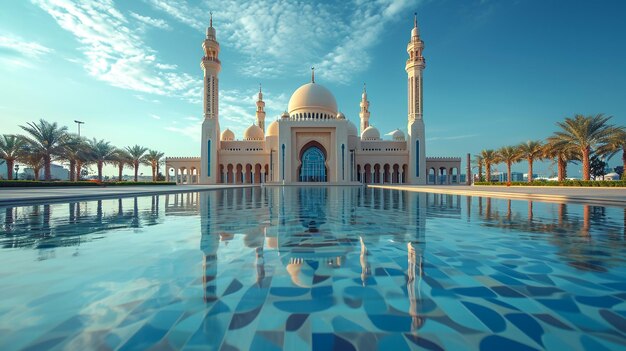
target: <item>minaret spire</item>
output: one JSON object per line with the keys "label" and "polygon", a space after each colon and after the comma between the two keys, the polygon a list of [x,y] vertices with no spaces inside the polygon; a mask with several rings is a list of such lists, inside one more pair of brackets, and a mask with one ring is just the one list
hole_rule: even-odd
{"label": "minaret spire", "polygon": [[310,69],[312,70],[311,81],[313,83],[315,83],[315,68],[313,67]]}
{"label": "minaret spire", "polygon": [[264,111],[265,103],[263,100],[262,87],[260,83],[259,84],[259,88],[258,99],[256,103],[257,108],[256,112],[256,116],[257,124],[263,131],[265,134],[265,122],[266,112]]}
{"label": "minaret spire", "polygon": [[414,28],[417,28],[417,12],[414,12]]}
{"label": "minaret spire", "polygon": [[360,120],[360,130],[361,134],[370,124],[369,123],[370,114],[369,109],[369,101],[367,100],[366,83],[365,84],[364,82],[363,87],[362,99],[360,103],[360,110],[359,114]]}
{"label": "minaret spire", "polygon": [[210,27],[213,27],[212,22],[212,12],[210,12]]}

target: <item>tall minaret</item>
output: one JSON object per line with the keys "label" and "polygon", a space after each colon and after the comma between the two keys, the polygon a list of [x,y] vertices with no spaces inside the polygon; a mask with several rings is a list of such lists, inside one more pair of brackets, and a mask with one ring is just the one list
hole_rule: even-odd
{"label": "tall minaret", "polygon": [[363,87],[362,99],[360,103],[360,114],[359,112],[360,120],[360,133],[362,133],[369,125],[369,119],[370,115],[369,108],[369,102],[367,99],[367,95],[365,83]]}
{"label": "tall minaret", "polygon": [[263,96],[261,86],[260,84],[259,87],[258,99],[256,103],[257,108],[256,112],[256,116],[257,124],[263,131],[265,134],[265,120],[266,114],[264,110],[265,104],[263,100]]}
{"label": "tall minaret", "polygon": [[218,57],[219,56],[220,46],[216,39],[216,32],[212,25],[212,14],[211,12],[210,24],[206,32],[206,37],[202,45],[204,53],[201,63],[201,67],[204,72],[204,120],[202,125],[201,168],[199,171],[200,177],[200,183],[207,184],[214,184],[219,182],[218,165],[219,165],[218,156],[220,130],[218,116],[219,115],[218,94],[219,89],[218,82],[218,76],[221,69],[221,63]]}
{"label": "tall minaret", "polygon": [[422,54],[424,48],[424,44],[420,37],[419,29],[417,23],[417,14],[415,14],[414,22],[414,26],[411,32],[411,38],[407,47],[407,51],[409,58],[406,63],[405,69],[408,77],[408,105],[409,161],[409,171],[407,177],[407,182],[411,184],[426,184],[425,153],[425,135],[423,117],[422,113],[423,109],[423,86],[422,82],[423,70],[425,67],[425,60]]}

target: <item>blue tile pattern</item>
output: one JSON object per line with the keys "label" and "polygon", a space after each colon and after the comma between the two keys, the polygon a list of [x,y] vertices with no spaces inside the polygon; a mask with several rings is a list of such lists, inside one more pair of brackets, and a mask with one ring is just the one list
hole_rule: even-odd
{"label": "blue tile pattern", "polygon": [[269,187],[0,208],[0,350],[147,350],[508,350],[626,350],[626,209],[404,192],[388,190],[332,187]]}

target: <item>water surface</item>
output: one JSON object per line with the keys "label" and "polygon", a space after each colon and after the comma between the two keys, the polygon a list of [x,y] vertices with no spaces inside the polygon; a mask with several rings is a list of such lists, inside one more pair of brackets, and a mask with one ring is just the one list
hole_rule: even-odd
{"label": "water surface", "polygon": [[626,211],[622,208],[569,205],[345,187],[266,187],[18,207],[0,207],[0,350],[33,349],[165,349],[278,350],[331,349],[350,350],[456,349],[497,350],[609,350],[626,349]]}

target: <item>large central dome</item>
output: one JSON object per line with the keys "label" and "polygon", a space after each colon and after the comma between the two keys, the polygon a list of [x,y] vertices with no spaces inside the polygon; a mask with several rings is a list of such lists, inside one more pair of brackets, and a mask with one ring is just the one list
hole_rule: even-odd
{"label": "large central dome", "polygon": [[315,83],[308,83],[298,88],[292,95],[289,101],[288,108],[289,115],[291,116],[297,113],[305,113],[309,112],[318,113],[323,113],[328,114],[334,118],[337,114],[338,110],[336,101],[332,93],[324,87]]}

